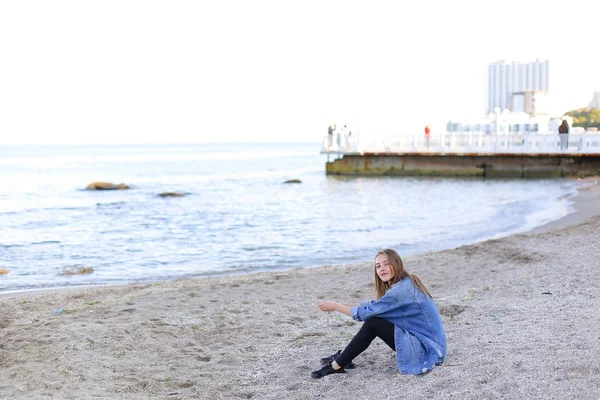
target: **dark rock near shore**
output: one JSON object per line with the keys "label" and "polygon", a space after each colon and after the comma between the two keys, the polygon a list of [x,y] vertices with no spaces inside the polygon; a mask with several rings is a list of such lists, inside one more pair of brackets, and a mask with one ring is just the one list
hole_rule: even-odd
{"label": "dark rock near shore", "polygon": [[297,184],[302,183],[302,181],[298,179],[290,179],[292,180],[288,180],[283,183],[287,184]]}
{"label": "dark rock near shore", "polygon": [[186,194],[175,192],[164,192],[157,195],[164,198],[167,197],[184,197],[185,195]]}

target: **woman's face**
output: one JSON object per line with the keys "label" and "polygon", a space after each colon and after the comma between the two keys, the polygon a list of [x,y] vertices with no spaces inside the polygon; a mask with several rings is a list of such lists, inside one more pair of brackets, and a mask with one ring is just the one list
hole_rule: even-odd
{"label": "woman's face", "polygon": [[384,283],[390,281],[394,276],[394,272],[389,263],[388,256],[385,254],[379,254],[375,260],[375,264],[376,272],[378,276]]}

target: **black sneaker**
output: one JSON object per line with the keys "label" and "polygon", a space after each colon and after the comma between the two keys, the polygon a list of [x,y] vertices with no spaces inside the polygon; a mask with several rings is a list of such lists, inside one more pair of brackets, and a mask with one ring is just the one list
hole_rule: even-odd
{"label": "black sneaker", "polygon": [[331,365],[326,365],[319,370],[311,372],[311,377],[317,379],[321,378],[328,375],[336,373],[346,373],[346,372],[343,367],[335,371]]}
{"label": "black sneaker", "polygon": [[[337,357],[341,354],[341,350],[338,350],[336,353],[330,356],[322,358],[320,361],[322,366],[330,365],[333,361],[335,361]],[[356,367],[354,363],[352,361],[347,364],[347,365],[343,366],[344,369],[353,369]]]}

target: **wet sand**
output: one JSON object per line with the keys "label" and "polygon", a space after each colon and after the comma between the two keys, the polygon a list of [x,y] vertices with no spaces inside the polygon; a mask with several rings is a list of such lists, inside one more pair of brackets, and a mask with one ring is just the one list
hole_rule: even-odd
{"label": "wet sand", "polygon": [[375,297],[370,264],[334,266],[240,276],[113,286],[29,292],[0,297],[0,399],[47,399],[94,398],[129,399],[163,398],[168,399],[342,399],[438,398],[443,399],[598,399],[600,395],[600,278],[600,186],[591,182],[577,198],[575,214],[532,232],[404,259],[408,270],[419,275],[431,290],[442,313],[448,337],[448,361],[427,374],[418,377],[398,374],[392,351],[379,339],[355,361],[358,368],[317,380],[310,379],[310,371],[320,368],[318,359],[344,347],[361,325],[340,314],[320,312],[315,305],[320,298],[354,302]]}

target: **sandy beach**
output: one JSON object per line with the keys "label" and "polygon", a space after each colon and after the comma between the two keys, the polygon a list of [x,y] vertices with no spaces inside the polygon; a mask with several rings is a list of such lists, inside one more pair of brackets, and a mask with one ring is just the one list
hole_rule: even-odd
{"label": "sandy beach", "polygon": [[423,399],[600,399],[600,267],[600,184],[590,178],[575,201],[578,212],[534,231],[448,250],[404,258],[408,271],[418,274],[433,294],[440,309],[448,338],[448,360],[428,374],[417,376],[399,375],[392,351],[379,339],[355,361],[357,368],[314,381],[309,372],[319,368],[319,359],[344,347],[361,325],[338,313],[320,313],[315,304],[321,299],[353,302],[374,298],[372,266],[365,263],[228,277],[22,293],[0,296],[0,399],[151,399],[385,399],[400,398]]}

